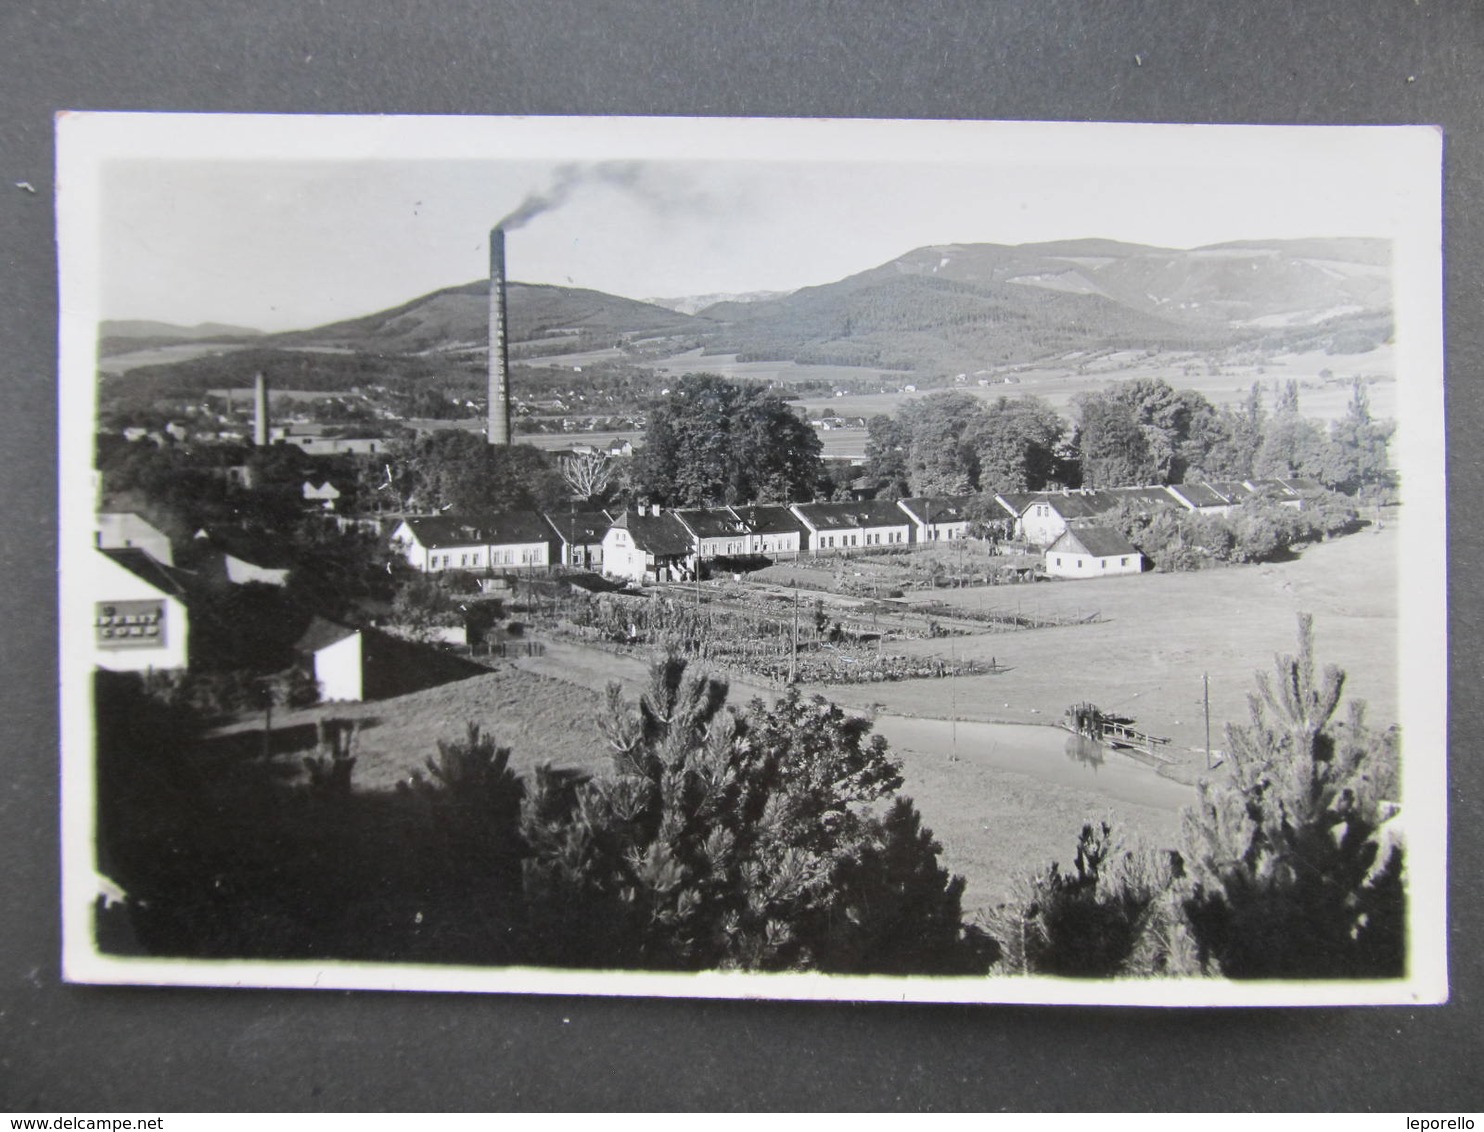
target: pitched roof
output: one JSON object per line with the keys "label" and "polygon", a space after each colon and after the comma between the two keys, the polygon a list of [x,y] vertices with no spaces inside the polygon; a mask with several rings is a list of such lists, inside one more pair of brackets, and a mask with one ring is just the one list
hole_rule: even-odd
{"label": "pitched roof", "polygon": [[1085,489],[1063,492],[1037,492],[1007,493],[998,497],[1002,503],[1017,507],[1016,516],[1023,515],[1030,506],[1040,503],[1049,505],[1066,521],[1095,517],[1115,508],[1122,502],[1131,501],[1151,506],[1163,503],[1172,504],[1178,502],[1163,485],[1110,488],[1091,490]]}
{"label": "pitched roof", "polygon": [[163,564],[142,549],[130,547],[101,549],[99,551],[129,572],[166,595],[180,599],[186,597],[185,572]]}
{"label": "pitched roof", "polygon": [[1185,501],[1193,508],[1205,508],[1226,506],[1230,504],[1231,500],[1209,484],[1202,482],[1189,482],[1170,486],[1169,491]]}
{"label": "pitched roof", "polygon": [[756,535],[803,534],[808,530],[787,505],[751,505],[732,508],[749,526]]}
{"label": "pitched roof", "polygon": [[703,509],[678,509],[672,513],[696,538],[718,538],[749,533],[748,524],[730,507]]}
{"label": "pitched roof", "polygon": [[1252,496],[1253,491],[1246,483],[1239,481],[1218,481],[1206,481],[1206,486],[1226,497],[1229,502],[1238,503]]}
{"label": "pitched roof", "polygon": [[826,531],[855,529],[873,527],[906,527],[910,521],[893,502],[884,500],[866,500],[793,505],[795,512],[816,530]]}
{"label": "pitched roof", "polygon": [[670,557],[686,555],[694,549],[694,538],[670,511],[657,515],[647,515],[626,511],[613,522],[613,528],[627,530],[636,548],[658,557]]}
{"label": "pitched roof", "polygon": [[583,545],[601,542],[613,523],[611,516],[604,510],[563,513],[546,513],[544,517],[554,530],[562,542],[568,545]]}
{"label": "pitched roof", "polygon": [[318,615],[314,615],[305,631],[292,647],[298,652],[315,652],[355,635],[357,630],[333,622]]}
{"label": "pitched roof", "polygon": [[406,519],[406,524],[418,542],[429,550],[448,547],[521,544],[551,541],[554,533],[550,525],[539,512],[532,511],[509,511],[475,516],[444,516]]}
{"label": "pitched roof", "polygon": [[294,565],[293,560],[271,535],[261,532],[253,532],[230,528],[212,528],[206,531],[206,542],[211,547],[241,561],[263,569],[291,569]]}
{"label": "pitched roof", "polygon": [[905,510],[915,520],[924,524],[963,522],[968,521],[967,506],[972,497],[966,496],[924,496],[901,499],[897,501],[900,508]]}
{"label": "pitched roof", "polygon": [[1058,550],[1066,552],[1085,553],[1093,557],[1129,556],[1140,553],[1124,536],[1109,528],[1094,524],[1071,526],[1053,543],[1048,552]]}

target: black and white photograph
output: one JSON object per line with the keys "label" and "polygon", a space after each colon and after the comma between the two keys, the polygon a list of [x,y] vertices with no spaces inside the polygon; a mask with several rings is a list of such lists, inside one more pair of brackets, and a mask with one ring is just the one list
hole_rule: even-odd
{"label": "black and white photograph", "polygon": [[393,117],[72,113],[57,117],[60,296],[60,614],[64,974],[70,982],[752,998],[1194,1006],[1419,1004],[1445,1002],[1447,677],[1440,133],[1427,127],[1223,126],[881,120]]}

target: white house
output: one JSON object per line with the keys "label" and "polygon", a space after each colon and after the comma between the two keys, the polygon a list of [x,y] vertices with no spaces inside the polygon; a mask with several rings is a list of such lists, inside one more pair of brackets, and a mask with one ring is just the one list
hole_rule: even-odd
{"label": "white house", "polygon": [[648,513],[626,511],[617,518],[603,538],[603,573],[641,583],[678,580],[692,576],[695,568],[695,538],[671,512],[661,513],[655,508]]}
{"label": "white house", "polygon": [[318,685],[321,701],[359,702],[364,699],[364,674],[363,635],[360,631],[334,623],[316,616],[295,647],[310,658],[313,678]]}
{"label": "white house", "polygon": [[678,509],[670,513],[686,528],[693,540],[695,556],[703,562],[719,558],[747,556],[750,552],[751,527],[730,507],[716,508]]}
{"label": "white house", "polygon": [[563,513],[547,513],[543,516],[556,533],[562,565],[574,567],[600,569],[603,561],[603,540],[613,520],[605,510]]}
{"label": "white house", "polygon": [[185,669],[188,664],[189,618],[184,589],[174,571],[139,548],[101,549],[95,557],[92,654],[95,666],[112,671],[135,671]]}
{"label": "white house", "polygon": [[808,528],[807,550],[812,554],[849,552],[867,548],[909,544],[911,540],[911,519],[892,502],[881,500],[791,504],[792,513]]}
{"label": "white house", "polygon": [[304,481],[302,488],[302,494],[305,502],[319,504],[324,510],[331,511],[335,510],[338,501],[342,494],[330,481],[326,480],[321,485],[317,486],[310,481]]}
{"label": "white house", "polygon": [[1108,528],[1094,525],[1069,527],[1045,552],[1045,569],[1048,576],[1064,578],[1086,578],[1141,573],[1144,567],[1143,555],[1120,534]]}
{"label": "white house", "polygon": [[897,505],[913,523],[912,542],[929,543],[966,538],[970,521],[967,513],[968,497],[930,496],[899,499]]}
{"label": "white house", "polygon": [[1091,521],[1124,503],[1130,503],[1146,513],[1161,506],[1186,507],[1185,503],[1171,494],[1168,488],[1156,485],[1111,488],[1099,490],[1080,489],[1076,491],[1000,493],[995,500],[1016,520],[1016,536],[1036,546],[1049,547],[1075,522]]}
{"label": "white house", "polygon": [[747,553],[751,555],[761,555],[777,560],[796,559],[807,540],[809,530],[787,505],[765,505],[737,506],[730,509],[749,527],[750,535]]}
{"label": "white house", "polygon": [[393,532],[390,541],[398,546],[409,564],[419,571],[433,573],[449,570],[499,570],[544,568],[550,565],[556,533],[548,522],[537,512],[505,512],[477,517],[433,517],[404,519]]}

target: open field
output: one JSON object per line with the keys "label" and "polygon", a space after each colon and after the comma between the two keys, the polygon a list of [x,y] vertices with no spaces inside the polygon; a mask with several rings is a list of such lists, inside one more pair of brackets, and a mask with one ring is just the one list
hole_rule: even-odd
{"label": "open field", "polygon": [[117,376],[141,367],[173,364],[198,358],[229,353],[249,347],[245,345],[237,345],[214,342],[184,342],[127,352],[99,358],[97,367],[100,376]]}
{"label": "open field", "polygon": [[[1380,378],[1367,386],[1373,414],[1381,419],[1395,417],[1397,392],[1393,346],[1384,345],[1369,353],[1354,355],[1329,355],[1319,352],[1275,356],[1262,363],[1225,363],[1212,375],[1201,364],[1191,373],[1184,372],[1189,355],[1160,355],[1152,358],[1130,354],[1099,364],[1089,364],[1083,373],[1075,362],[1045,363],[1013,368],[1014,383],[982,386],[973,383],[952,387],[991,403],[1001,397],[1039,396],[1067,416],[1072,399],[1079,394],[1103,391],[1112,382],[1140,378],[1160,378],[1175,388],[1198,391],[1218,406],[1235,405],[1246,396],[1254,380],[1265,389],[1275,381],[1297,380],[1300,384],[1300,411],[1306,416],[1330,421],[1343,415],[1350,396],[1350,381],[1356,377]],[[896,415],[905,402],[922,397],[928,391],[804,398],[803,403],[811,413],[833,412],[848,416]],[[1327,368],[1332,376],[1327,383],[1319,374]]]}
{"label": "open field", "polygon": [[[905,781],[901,793],[912,798],[941,846],[944,865],[967,881],[962,905],[968,918],[1009,899],[1013,884],[1045,869],[1052,861],[1071,869],[1079,831],[1085,823],[1107,820],[1129,848],[1138,843],[1153,849],[1179,848],[1180,811],[1113,798],[1097,789],[1097,777],[1088,773],[1086,787],[1067,786],[1038,776],[1004,769],[978,757],[965,741],[959,755],[892,744],[892,755],[902,762]],[[1057,743],[1074,737],[1045,729]],[[1112,751],[1109,758],[1125,758]]]}
{"label": "open field", "polygon": [[[699,348],[661,360],[642,363],[667,376],[681,376],[687,373],[714,373],[732,380],[744,380],[783,384],[817,381],[826,381],[848,387],[853,383],[881,379],[899,383],[913,383],[913,372],[864,367],[817,364],[804,365],[790,360],[741,362],[736,354],[703,354]],[[843,399],[821,403],[843,404]]]}
{"label": "open field", "polygon": [[993,675],[831,688],[828,694],[843,705],[932,717],[1022,722],[1055,722],[1069,704],[1084,701],[1137,718],[1143,728],[1184,748],[1203,748],[1202,673],[1210,673],[1212,744],[1219,747],[1224,722],[1245,722],[1254,671],[1271,669],[1273,655],[1294,651],[1298,611],[1314,614],[1317,657],[1347,670],[1347,694],[1367,700],[1371,722],[1383,726],[1396,720],[1398,663],[1397,570],[1402,537],[1392,516],[1385,525],[1310,547],[1295,561],[1182,573],[909,593],[907,601],[941,601],[964,608],[1008,609],[1035,615],[1100,613],[1101,623],[898,643],[900,651],[993,659],[1007,670]]}

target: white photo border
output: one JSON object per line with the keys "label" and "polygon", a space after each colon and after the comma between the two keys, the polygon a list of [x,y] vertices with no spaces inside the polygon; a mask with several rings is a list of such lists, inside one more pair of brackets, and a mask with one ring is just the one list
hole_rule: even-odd
{"label": "white photo border", "polygon": [[[57,117],[57,212],[59,279],[59,585],[62,817],[63,974],[70,982],[95,983],[786,999],[1176,1006],[1296,1006],[1442,1003],[1447,1000],[1447,577],[1442,260],[1442,133],[1416,126],[1251,126],[868,120],[219,115],[67,112]],[[92,910],[97,891],[94,852],[93,714],[90,675],[92,517],[102,200],[108,163],[121,160],[274,161],[513,159],[540,161],[878,161],[956,164],[992,152],[997,162],[1117,162],[1151,150],[1174,162],[1271,161],[1299,153],[1354,165],[1389,202],[1389,230],[1359,233],[1393,240],[1398,389],[1394,461],[1401,471],[1403,537],[1399,579],[1399,700],[1408,837],[1409,973],[1405,979],[1357,982],[1237,982],[1213,978],[1083,981],[1020,976],[975,978],[602,972],[327,962],[136,959],[101,954],[92,939]]]}

